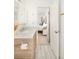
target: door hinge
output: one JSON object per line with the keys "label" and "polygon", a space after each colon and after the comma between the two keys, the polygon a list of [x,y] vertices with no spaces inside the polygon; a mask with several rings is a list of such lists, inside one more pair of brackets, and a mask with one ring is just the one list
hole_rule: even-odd
{"label": "door hinge", "polygon": [[60,55],[59,58],[60,59]]}

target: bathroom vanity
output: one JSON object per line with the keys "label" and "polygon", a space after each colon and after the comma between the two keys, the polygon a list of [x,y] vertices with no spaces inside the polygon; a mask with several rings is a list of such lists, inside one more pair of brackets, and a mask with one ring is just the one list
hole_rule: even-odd
{"label": "bathroom vanity", "polygon": [[22,31],[18,30],[15,34],[14,43],[14,59],[34,59],[35,58],[35,54],[36,42],[36,29],[32,28],[28,28],[30,29],[26,29]]}

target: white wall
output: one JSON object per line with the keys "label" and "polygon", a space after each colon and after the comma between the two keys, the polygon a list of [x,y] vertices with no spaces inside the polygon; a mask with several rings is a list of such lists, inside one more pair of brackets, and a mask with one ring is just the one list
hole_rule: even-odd
{"label": "white wall", "polygon": [[[46,8],[40,8],[40,6],[37,10],[37,20],[39,25],[41,22],[41,17],[43,17],[43,21],[44,19],[47,24],[47,20],[49,9],[49,8],[44,7]],[[46,19],[45,20],[45,18],[46,18]]]}
{"label": "white wall", "polygon": [[[25,0],[26,11],[28,11],[28,26],[37,26],[37,20],[38,22],[37,13],[37,8],[40,7],[50,7],[53,1],[54,0]],[[26,15],[26,17],[27,17],[27,16]]]}
{"label": "white wall", "polygon": [[36,26],[37,24],[37,7],[50,7],[53,2],[53,0],[23,0],[23,2],[20,2],[22,3],[18,6],[19,8],[19,9],[17,13],[18,13],[17,18],[18,19],[20,23],[27,23],[28,26]]}

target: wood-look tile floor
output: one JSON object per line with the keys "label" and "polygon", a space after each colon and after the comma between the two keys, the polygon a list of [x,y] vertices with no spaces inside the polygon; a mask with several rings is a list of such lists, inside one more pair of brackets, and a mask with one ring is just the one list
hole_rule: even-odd
{"label": "wood-look tile floor", "polygon": [[40,32],[38,35],[37,45],[36,52],[36,59],[55,59],[55,57],[52,50],[51,49],[51,48],[47,40],[47,37],[42,35]]}
{"label": "wood-look tile floor", "polygon": [[42,45],[48,45],[47,36],[43,36],[42,33],[38,33],[37,45],[37,46]]}

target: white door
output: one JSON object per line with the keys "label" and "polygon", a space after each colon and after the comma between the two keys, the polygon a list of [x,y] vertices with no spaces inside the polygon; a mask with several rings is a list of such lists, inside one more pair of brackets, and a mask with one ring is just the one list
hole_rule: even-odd
{"label": "white door", "polygon": [[50,44],[53,52],[56,58],[57,59],[59,59],[59,31],[60,33],[59,28],[59,0],[53,0],[53,2],[52,6],[50,10]]}

